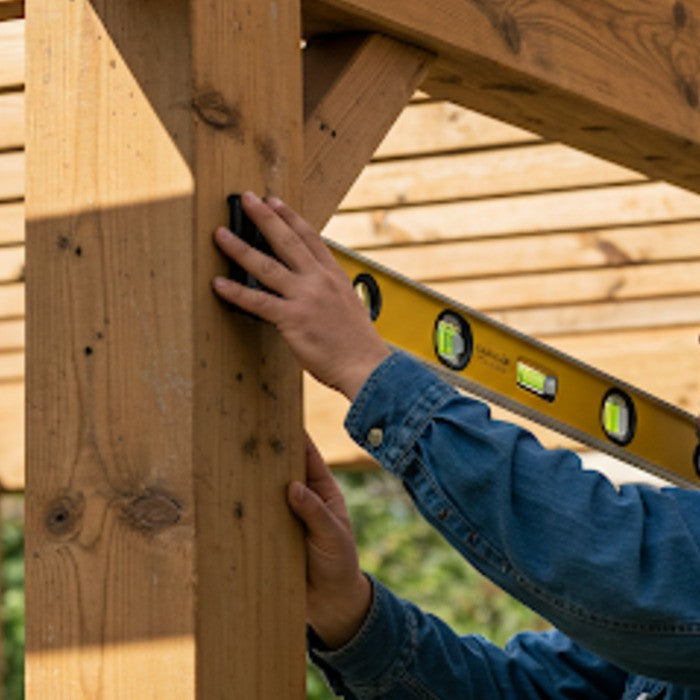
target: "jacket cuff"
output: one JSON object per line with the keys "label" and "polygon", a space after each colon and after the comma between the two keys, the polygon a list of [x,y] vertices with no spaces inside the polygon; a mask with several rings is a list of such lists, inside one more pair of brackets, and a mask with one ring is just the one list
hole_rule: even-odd
{"label": "jacket cuff", "polygon": [[345,420],[345,427],[352,439],[387,469],[395,471],[402,458],[413,446],[414,442],[423,431],[435,413],[444,403],[457,395],[456,391],[420,362],[402,352],[394,352],[375,369],[363,386],[349,410]]}
{"label": "jacket cuff", "polygon": [[330,651],[310,627],[307,637],[308,649],[311,659],[324,673],[334,692],[346,692],[350,689],[360,693],[363,687],[371,686],[375,691],[379,688],[393,684],[398,666],[404,666],[408,661],[407,656],[414,652],[413,645],[406,643],[409,632],[410,621],[404,602],[372,576],[365,574],[372,584],[373,596],[371,606],[363,625],[352,639],[339,649]]}

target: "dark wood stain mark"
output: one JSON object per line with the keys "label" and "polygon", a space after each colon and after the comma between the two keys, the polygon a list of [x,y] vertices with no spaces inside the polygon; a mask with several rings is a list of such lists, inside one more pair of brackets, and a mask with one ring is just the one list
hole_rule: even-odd
{"label": "dark wood stain mark", "polygon": [[286,447],[284,441],[279,438],[274,437],[270,439],[269,444],[272,450],[276,454],[281,454],[285,451]]}
{"label": "dark wood stain mark", "polygon": [[253,435],[246,440],[243,444],[241,449],[244,454],[249,457],[253,457],[257,458],[259,454],[259,441],[257,437]]}
{"label": "dark wood stain mark", "polygon": [[514,54],[519,54],[521,46],[521,36],[517,21],[511,14],[506,14],[502,19],[500,23],[500,30],[502,35],[509,50]]}
{"label": "dark wood stain mark", "polygon": [[613,265],[621,265],[633,262],[632,258],[620,248],[608,240],[596,239],[595,245],[604,255],[608,264]]}
{"label": "dark wood stain mark", "polygon": [[267,382],[262,382],[261,387],[262,390],[265,395],[274,400],[277,400],[278,397],[274,390],[269,386]]}
{"label": "dark wood stain mark", "polygon": [[682,29],[686,26],[688,19],[687,11],[684,4],[679,1],[674,4],[672,11],[674,24],[678,29]]}
{"label": "dark wood stain mark", "polygon": [[216,91],[208,91],[195,96],[192,101],[192,107],[198,116],[207,124],[215,129],[229,131],[236,140],[242,143],[244,139],[243,120],[240,110],[237,106],[228,104],[222,95]]}
{"label": "dark wood stain mark", "polygon": [[144,534],[156,534],[167,528],[176,524],[181,519],[182,506],[178,500],[166,493],[149,489],[138,495],[124,499],[121,506],[121,514],[130,527]]}
{"label": "dark wood stain mark", "polygon": [[245,513],[244,504],[238,500],[234,505],[234,511],[233,509],[234,517],[238,520],[243,519]]}
{"label": "dark wood stain mark", "polygon": [[616,298],[619,292],[625,285],[625,280],[621,277],[612,282],[609,287],[607,291],[606,298],[611,300]]}
{"label": "dark wood stain mark", "polygon": [[685,100],[692,109],[698,107],[699,101],[697,84],[689,82],[688,80],[681,80],[681,91]]}
{"label": "dark wood stain mark", "polygon": [[268,136],[257,136],[255,139],[255,147],[267,167],[273,169],[277,167],[280,161],[278,148],[274,139]]}
{"label": "dark wood stain mark", "polygon": [[534,96],[538,94],[535,89],[527,85],[511,83],[487,83],[481,85],[482,89],[492,91],[506,92],[507,93]]}

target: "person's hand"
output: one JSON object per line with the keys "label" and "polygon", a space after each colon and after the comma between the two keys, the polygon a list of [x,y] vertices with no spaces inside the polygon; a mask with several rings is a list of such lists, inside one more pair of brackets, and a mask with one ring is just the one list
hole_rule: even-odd
{"label": "person's hand", "polygon": [[307,609],[308,623],[330,649],[340,648],[357,633],[368,612],[372,596],[371,584],[361,571],[349,517],[342,493],[311,439],[307,435],[307,467],[306,484],[292,482],[288,488],[288,502],[293,511],[304,523],[306,531],[307,567]]}
{"label": "person's hand", "polygon": [[274,324],[286,340],[302,366],[322,382],[340,391],[352,401],[376,366],[391,353],[387,344],[381,339],[350,282],[322,240],[305,220],[288,206],[274,198],[264,202],[251,192],[245,192],[242,198],[243,208],[267,239],[279,260],[274,259],[249,246],[225,228],[216,229],[215,240],[223,252],[279,296],[245,286],[222,277],[213,279],[213,288],[223,299]]}

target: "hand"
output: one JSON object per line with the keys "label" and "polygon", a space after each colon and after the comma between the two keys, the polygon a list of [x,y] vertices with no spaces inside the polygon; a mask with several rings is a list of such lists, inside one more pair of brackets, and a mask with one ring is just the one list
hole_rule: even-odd
{"label": "hand", "polygon": [[293,511],[303,522],[306,528],[307,570],[307,611],[309,624],[330,649],[340,648],[354,636],[360,628],[368,612],[372,597],[371,584],[361,571],[349,517],[342,493],[314,444],[307,435],[307,483],[293,482],[288,487],[288,502]]}
{"label": "hand", "polygon": [[218,228],[214,238],[221,250],[279,296],[244,286],[222,277],[213,279],[214,290],[224,299],[274,324],[289,344],[301,365],[323,383],[342,392],[352,401],[376,366],[391,353],[387,344],[381,339],[350,282],[322,240],[304,219],[277,198],[264,202],[250,191],[242,196],[243,209],[265,236],[279,260],[274,259],[249,246],[226,228]]}

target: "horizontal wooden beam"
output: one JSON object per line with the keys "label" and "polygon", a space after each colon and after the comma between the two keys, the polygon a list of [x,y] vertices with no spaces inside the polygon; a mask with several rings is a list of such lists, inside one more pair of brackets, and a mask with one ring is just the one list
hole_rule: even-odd
{"label": "horizontal wooden beam", "polygon": [[488,149],[535,143],[541,141],[541,137],[533,133],[481,114],[444,101],[437,102],[415,102],[407,106],[376,151],[375,158],[380,160],[394,158],[411,157],[471,149]]}
{"label": "horizontal wooden beam", "polygon": [[490,313],[495,313],[508,309],[543,307],[550,305],[597,304],[602,302],[656,300],[661,304],[663,300],[676,295],[700,294],[700,255],[696,260],[646,265],[629,265],[617,268],[603,268],[534,273],[525,275],[439,282],[429,285],[435,290],[447,296]]}
{"label": "horizontal wooden beam", "polygon": [[25,159],[23,151],[12,151],[4,153],[0,153],[0,201],[18,199],[24,197],[25,185]]}
{"label": "horizontal wooden beam", "polygon": [[0,0],[0,21],[23,18],[24,16],[24,0]]}
{"label": "horizontal wooden beam", "polygon": [[3,203],[0,202],[0,245],[4,245],[18,243],[24,240],[24,206],[21,202]]}
{"label": "horizontal wooden beam", "polygon": [[23,278],[24,260],[24,245],[16,245],[7,247],[0,247],[0,285],[5,285],[9,283],[19,282]]}
{"label": "horizontal wooden beam", "polygon": [[[610,228],[571,232],[555,230],[538,234],[483,238],[472,240],[435,242],[431,244],[408,244],[365,251],[372,259],[415,280],[431,284],[461,280],[490,281],[496,285],[512,276],[527,274],[539,275],[554,271],[599,271],[603,268],[639,267],[651,263],[685,262],[700,259],[700,220],[690,222]],[[504,299],[499,292],[491,300],[500,304]],[[464,302],[482,309],[478,302]],[[556,302],[557,296],[553,295],[550,300]]]}
{"label": "horizontal wooden beam", "polygon": [[24,143],[24,96],[22,92],[18,92],[0,93],[0,150],[23,147]]}
{"label": "horizontal wooden beam", "polygon": [[697,20],[697,2],[655,3],[625,0],[595,0],[582,6],[578,3],[555,3],[545,0],[516,4],[493,0],[466,3],[462,0],[408,0],[397,4],[379,0],[305,0],[306,32],[355,29],[379,31],[435,52],[440,56],[423,88],[433,96],[448,99],[569,144],[660,179],[700,192],[700,100],[697,67],[700,63],[700,24]]}
{"label": "horizontal wooden beam", "polygon": [[643,181],[645,177],[633,171],[559,144],[537,143],[530,145],[503,149],[430,156],[408,160],[372,163],[364,171],[342,202],[341,209],[355,209],[415,205],[429,202],[483,198],[529,192],[554,191]]}
{"label": "horizontal wooden beam", "polygon": [[331,216],[423,79],[433,58],[429,53],[379,35],[365,37],[318,38],[310,42],[304,53],[305,93],[306,108],[304,138],[303,214],[315,227],[321,228]]}
{"label": "horizontal wooden beam", "polygon": [[0,90],[23,85],[25,80],[24,20],[0,21]]}
{"label": "horizontal wooden beam", "polygon": [[370,248],[395,244],[487,237],[503,237],[538,232],[562,230],[562,224],[569,230],[576,230],[603,227],[635,225],[700,218],[700,199],[698,195],[664,183],[642,183],[638,184],[550,193],[539,193],[481,200],[438,203],[418,207],[394,208],[342,213],[332,219],[324,232],[330,238],[350,247]]}

